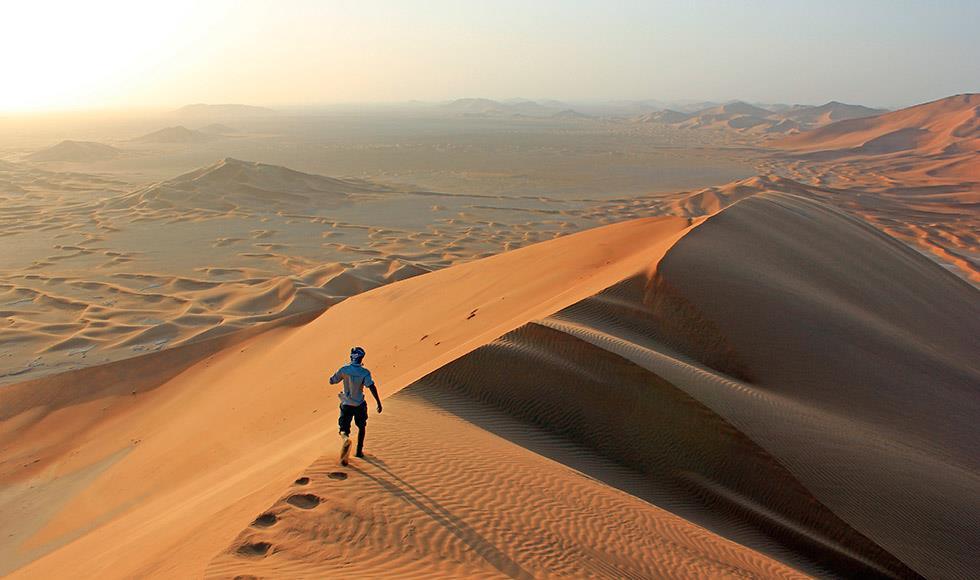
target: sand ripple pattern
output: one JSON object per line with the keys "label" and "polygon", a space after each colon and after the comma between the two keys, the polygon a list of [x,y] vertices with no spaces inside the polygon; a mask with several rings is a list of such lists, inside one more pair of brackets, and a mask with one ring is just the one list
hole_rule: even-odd
{"label": "sand ripple pattern", "polygon": [[[285,577],[383,576],[405,578],[457,577],[490,578],[574,577],[579,578],[802,577],[784,566],[563,465],[532,452],[440,409],[444,405],[478,414],[500,430],[519,429],[535,439],[609,469],[617,468],[591,451],[547,432],[516,421],[505,412],[446,393],[437,404],[407,392],[396,396],[386,413],[370,420],[372,432],[368,458],[341,469],[332,452],[313,464],[267,513],[276,514],[276,523],[269,527],[250,526],[207,569],[208,578],[242,575]],[[306,510],[289,501],[298,494],[311,494],[321,499],[316,507]],[[256,557],[254,547],[268,544],[267,553]]]}

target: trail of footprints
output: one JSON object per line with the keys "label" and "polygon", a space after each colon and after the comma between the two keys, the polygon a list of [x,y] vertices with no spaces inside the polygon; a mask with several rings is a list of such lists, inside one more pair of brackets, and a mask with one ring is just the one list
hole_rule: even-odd
{"label": "trail of footprints", "polygon": [[[268,511],[255,518],[250,526],[254,532],[246,532],[245,540],[241,542],[236,550],[237,555],[246,558],[263,558],[275,552],[274,546],[270,542],[264,541],[256,535],[258,531],[271,528],[279,523],[282,514],[291,508],[285,507],[276,511]],[[318,494],[297,492],[289,495],[284,500],[286,504],[302,510],[311,510],[317,508],[324,500]],[[341,471],[331,471],[326,474],[326,478],[337,481],[342,481],[348,479],[348,473]],[[310,476],[302,476],[294,481],[294,486],[301,487],[309,485],[311,481]]]}

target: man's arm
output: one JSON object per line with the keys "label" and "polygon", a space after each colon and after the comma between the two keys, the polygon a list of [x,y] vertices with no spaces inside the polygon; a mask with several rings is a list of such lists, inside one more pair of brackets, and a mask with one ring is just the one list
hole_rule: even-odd
{"label": "man's arm", "polygon": [[341,371],[339,368],[338,371],[333,374],[329,379],[329,384],[334,384],[338,383],[342,381],[342,376]]}
{"label": "man's arm", "polygon": [[370,391],[375,399],[377,403],[377,411],[379,414],[382,413],[382,409],[383,409],[379,394],[376,385],[372,384],[368,386]]}

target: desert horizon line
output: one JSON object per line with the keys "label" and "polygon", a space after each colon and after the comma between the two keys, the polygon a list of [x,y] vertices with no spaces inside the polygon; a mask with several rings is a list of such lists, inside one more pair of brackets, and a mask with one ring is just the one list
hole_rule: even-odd
{"label": "desert horizon line", "polygon": [[164,114],[178,111],[183,108],[197,105],[220,106],[242,106],[286,110],[297,110],[323,108],[369,107],[438,106],[468,100],[487,100],[506,104],[515,103],[532,103],[557,105],[608,105],[648,105],[652,110],[668,109],[672,106],[687,107],[693,105],[723,105],[737,103],[745,103],[757,106],[816,107],[834,103],[892,110],[928,103],[956,96],[980,93],[980,87],[973,90],[964,90],[925,100],[900,104],[857,101],[839,98],[806,102],[793,102],[735,97],[722,99],[700,98],[661,99],[656,97],[578,98],[466,95],[436,99],[413,98],[398,100],[314,101],[269,102],[240,99],[196,100],[179,103],[126,107],[117,106],[33,109],[0,109],[0,119],[25,118],[66,115],[107,114]]}

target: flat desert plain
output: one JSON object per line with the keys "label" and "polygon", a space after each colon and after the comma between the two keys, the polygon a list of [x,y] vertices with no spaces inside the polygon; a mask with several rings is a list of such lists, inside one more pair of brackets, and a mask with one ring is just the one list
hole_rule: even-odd
{"label": "flat desert plain", "polygon": [[[570,110],[528,115],[484,99],[393,110],[274,111],[244,106],[192,106],[164,115],[0,118],[0,574],[16,577],[518,577],[971,577],[980,567],[976,538],[980,517],[980,95],[963,94],[891,112],[838,103],[776,111],[736,101],[695,111],[618,115]],[[386,408],[371,417],[366,456],[339,466],[336,389],[326,382],[354,344],[363,346]]]}

